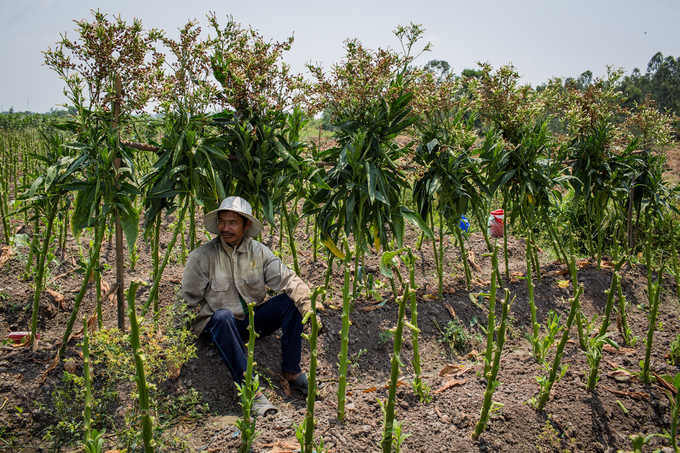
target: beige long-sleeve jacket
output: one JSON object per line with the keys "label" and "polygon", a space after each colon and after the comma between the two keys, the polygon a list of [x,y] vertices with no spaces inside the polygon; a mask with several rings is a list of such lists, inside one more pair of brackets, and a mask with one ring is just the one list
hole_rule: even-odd
{"label": "beige long-sleeve jacket", "polygon": [[310,291],[308,286],[292,271],[285,266],[273,253],[270,249],[259,242],[245,236],[236,251],[218,237],[191,252],[188,258],[182,280],[182,296],[190,309],[200,306],[200,310],[192,325],[192,329],[196,335],[200,335],[213,314],[220,309],[227,309],[233,312],[236,318],[242,320],[245,316],[239,297],[239,293],[246,303],[254,302],[258,305],[264,302],[266,295],[265,285],[277,293],[285,292],[294,302],[302,315],[311,310]]}

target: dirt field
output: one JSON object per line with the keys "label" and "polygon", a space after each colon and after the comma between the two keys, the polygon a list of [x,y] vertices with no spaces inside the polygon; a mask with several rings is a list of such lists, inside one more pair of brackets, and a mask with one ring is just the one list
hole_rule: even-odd
{"label": "dirt field", "polygon": [[[510,326],[499,373],[501,384],[493,398],[504,406],[496,412],[478,442],[469,437],[479,417],[486,384],[480,376],[484,366],[473,353],[484,348],[480,324],[486,325],[487,312],[471,302],[470,293],[488,292],[491,266],[481,234],[470,236],[468,246],[473,252],[480,270],[473,270],[474,287],[468,292],[457,247],[450,247],[445,254],[445,293],[442,301],[431,297],[438,290],[431,245],[426,242],[419,253],[417,272],[421,358],[426,381],[436,393],[430,404],[420,404],[409,384],[398,387],[396,416],[409,436],[404,443],[403,452],[537,452],[610,452],[632,448],[628,435],[662,433],[670,429],[671,404],[658,384],[646,385],[634,377],[615,378],[611,372],[620,367],[636,374],[645,351],[643,339],[632,349],[605,350],[600,367],[601,379],[593,393],[585,389],[588,367],[574,328],[562,362],[570,364],[565,376],[555,385],[545,411],[537,412],[527,402],[539,393],[536,377],[544,372],[531,355],[531,345],[524,336],[530,329],[530,312],[525,275],[524,242],[509,237],[510,272],[514,277],[501,283],[513,296]],[[384,332],[397,323],[396,305],[391,301],[378,307],[374,299],[359,298],[351,317],[349,353],[353,363],[348,382],[346,422],[335,421],[340,320],[340,275],[334,278],[335,297],[320,312],[327,327],[319,342],[319,382],[324,386],[316,406],[316,436],[323,436],[325,447],[336,452],[378,452],[383,418],[377,399],[386,400],[392,341]],[[0,448],[4,451],[47,451],[42,440],[46,427],[55,422],[43,407],[52,405],[52,394],[61,384],[63,361],[45,382],[38,381],[58,348],[82,276],[69,273],[50,287],[66,297],[62,308],[47,292],[42,295],[39,319],[40,347],[34,354],[29,348],[1,347],[0,364]],[[164,392],[179,396],[195,388],[209,405],[209,415],[196,421],[178,421],[168,435],[176,436],[193,451],[235,452],[239,441],[233,421],[240,415],[231,377],[212,347],[197,341],[198,357],[185,364],[178,379],[163,384]],[[258,340],[255,353],[259,371],[267,380],[263,390],[281,411],[277,415],[259,419],[254,452],[291,452],[298,448],[294,426],[303,420],[306,405],[300,393],[287,396],[278,384],[280,348],[276,335]],[[24,267],[16,254],[0,268],[0,332],[29,330],[33,291],[30,283],[18,279]],[[665,358],[680,329],[680,307],[673,280],[666,275],[652,351],[652,370],[658,374],[676,374],[680,369],[669,365]],[[543,252],[541,281],[534,280],[539,322],[544,322],[551,309],[566,318],[572,286],[562,284],[565,268]],[[646,268],[637,264],[623,268],[623,292],[630,304],[629,322],[634,334],[643,337],[648,330]],[[601,270],[584,261],[577,275],[585,290],[580,302],[588,318],[603,312],[613,270],[607,265]],[[325,264],[312,261],[308,236],[301,230],[297,234],[302,278],[311,286],[321,285]],[[464,350],[455,352],[439,341],[442,336],[438,329],[452,320],[452,310],[471,336]],[[175,303],[184,268],[172,262],[164,273],[161,288],[161,306]],[[126,282],[134,278],[147,279],[150,267],[149,247],[140,242],[140,258],[135,272],[125,274]],[[410,341],[404,342],[402,381],[408,384],[412,376]],[[452,377],[438,375],[447,363],[460,368],[459,384],[440,391]],[[73,268],[74,244],[69,241],[61,274]],[[74,339],[67,348],[67,356],[77,361],[77,375],[83,372]],[[669,172],[680,174],[680,150],[670,154]],[[105,325],[115,327],[115,306],[105,302]],[[81,315],[94,312],[94,295],[91,289],[81,308]],[[378,278],[378,256],[367,257],[366,270]],[[114,266],[114,247],[104,244],[102,261]],[[263,236],[263,242],[278,252],[277,236]],[[668,446],[668,442],[655,438],[645,451]],[[103,279],[111,284],[115,279],[115,269],[104,270]],[[610,328],[613,341],[624,344],[615,324]],[[303,352],[303,368],[308,365],[309,354],[306,346]],[[416,237],[411,231],[406,245],[414,245]],[[163,243],[169,242],[171,232],[165,228]],[[131,400],[122,397],[120,411]],[[283,261],[293,262],[287,251]],[[389,296],[388,285],[381,292]]]}

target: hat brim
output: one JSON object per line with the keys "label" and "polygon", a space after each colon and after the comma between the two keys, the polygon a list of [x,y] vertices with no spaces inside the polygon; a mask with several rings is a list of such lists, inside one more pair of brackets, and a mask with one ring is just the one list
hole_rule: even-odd
{"label": "hat brim", "polygon": [[251,221],[251,226],[245,231],[245,236],[252,238],[257,237],[263,229],[262,223],[257,219],[251,215],[239,211],[227,209],[217,209],[210,212],[204,216],[204,227],[211,233],[219,236],[218,219],[219,212],[226,212],[230,211],[241,215]]}

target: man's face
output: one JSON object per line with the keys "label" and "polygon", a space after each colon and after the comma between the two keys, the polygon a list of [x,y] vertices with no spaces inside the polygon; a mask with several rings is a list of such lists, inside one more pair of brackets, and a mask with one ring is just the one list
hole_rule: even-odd
{"label": "man's face", "polygon": [[244,219],[236,213],[231,211],[223,211],[218,213],[218,229],[223,240],[232,246],[239,243],[247,230],[251,226],[251,221],[244,222]]}

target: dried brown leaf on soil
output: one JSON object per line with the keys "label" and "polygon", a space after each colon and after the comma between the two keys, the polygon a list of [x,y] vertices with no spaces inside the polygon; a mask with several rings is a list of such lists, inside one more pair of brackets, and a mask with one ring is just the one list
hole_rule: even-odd
{"label": "dried brown leaf on soil", "polygon": [[635,399],[641,400],[642,399],[649,398],[649,395],[641,392],[621,391],[615,390],[607,387],[601,384],[601,388],[615,394],[615,395],[629,397]]}
{"label": "dried brown leaf on soil", "polygon": [[454,320],[457,318],[455,311],[452,306],[447,303],[446,302],[445,306],[450,315],[453,321]]}
{"label": "dried brown leaf on soil", "polygon": [[442,386],[442,387],[437,390],[436,390],[432,393],[440,393],[452,387],[464,385],[467,381],[468,380],[460,380],[452,379],[448,381]]}
{"label": "dried brown leaf on soil", "polygon": [[657,381],[661,387],[663,387],[668,390],[674,395],[678,394],[677,393],[677,390],[674,385],[667,381],[665,379],[653,372],[654,375],[657,380]]}
{"label": "dried brown leaf on soil", "polygon": [[439,376],[449,376],[458,377],[467,372],[474,370],[474,367],[466,367],[459,365],[447,364],[439,371]]}
{"label": "dried brown leaf on soil", "polygon": [[300,444],[295,440],[288,439],[266,444],[261,444],[260,447],[267,448],[271,448],[268,453],[294,453],[299,450]]}
{"label": "dried brown leaf on soil", "polygon": [[631,348],[624,348],[622,347],[617,350],[616,348],[610,345],[606,344],[605,344],[602,349],[603,351],[614,354],[624,355],[631,354],[629,355],[634,355],[636,354],[636,350]]}
{"label": "dried brown leaf on soil", "polygon": [[565,269],[558,270],[553,273],[558,276],[565,275],[569,274],[569,270],[565,268]]}
{"label": "dried brown leaf on soil", "polygon": [[618,381],[624,381],[630,379],[634,377],[632,374],[627,371],[621,369],[617,369],[607,374],[608,377],[612,377]]}
{"label": "dried brown leaf on soil", "polygon": [[61,308],[66,311],[65,301],[64,296],[61,294],[57,292],[50,289],[46,289],[45,291],[53,298],[55,302],[59,304],[60,308]]}
{"label": "dried brown leaf on soil", "polygon": [[281,375],[277,375],[280,385],[287,397],[292,397],[292,392],[291,390],[289,381]]}
{"label": "dried brown leaf on soil", "polygon": [[379,304],[374,304],[376,305],[370,305],[365,307],[361,307],[359,310],[359,311],[364,312],[369,312],[377,309],[381,307],[380,306]]}
{"label": "dried brown leaf on soil", "polygon": [[0,269],[5,264],[14,253],[12,249],[8,246],[4,246],[2,249],[2,253],[0,256]]}
{"label": "dried brown leaf on soil", "polygon": [[467,251],[468,257],[468,261],[477,272],[482,272],[482,270],[480,266],[476,263],[474,251],[470,250]]}

